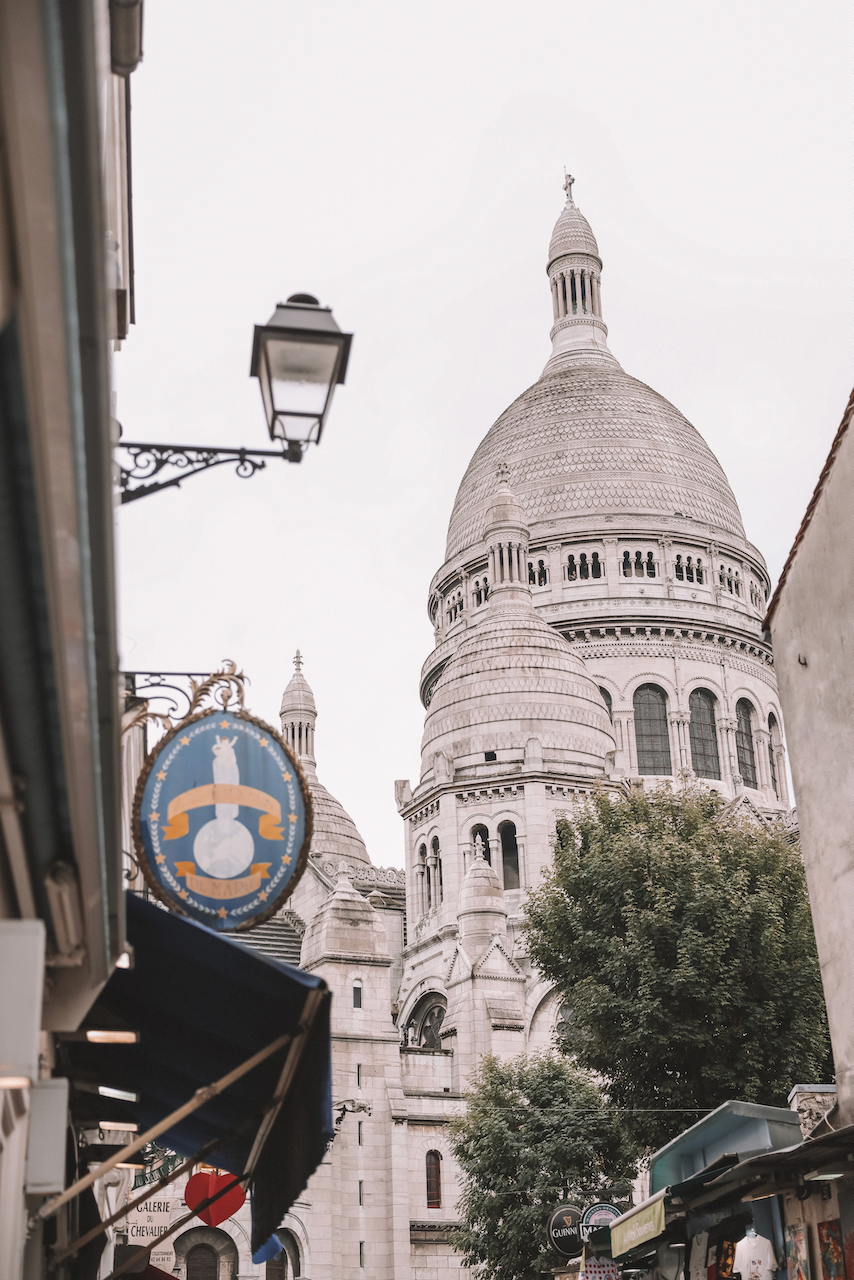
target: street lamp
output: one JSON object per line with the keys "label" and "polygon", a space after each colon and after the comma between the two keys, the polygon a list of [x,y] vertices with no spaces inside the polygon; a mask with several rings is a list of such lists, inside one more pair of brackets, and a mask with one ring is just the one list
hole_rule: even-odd
{"label": "street lamp", "polygon": [[255,326],[250,375],[259,379],[270,438],[280,447],[272,450],[231,447],[155,443],[118,440],[120,492],[123,504],[169,487],[178,487],[185,478],[223,464],[234,464],[237,475],[245,479],[265,468],[267,457],[299,463],[308,444],[319,442],[335,386],[344,382],[353,334],[341,332],[328,307],[321,307],[317,299],[308,294],[296,294],[279,304],[266,326]]}
{"label": "street lamp", "polygon": [[300,293],[279,304],[266,326],[255,326],[250,376],[258,377],[271,440],[281,440],[286,447],[289,461],[299,462],[309,443],[319,443],[335,386],[344,383],[353,334],[342,333],[332,315],[331,308],[321,307],[315,296]]}

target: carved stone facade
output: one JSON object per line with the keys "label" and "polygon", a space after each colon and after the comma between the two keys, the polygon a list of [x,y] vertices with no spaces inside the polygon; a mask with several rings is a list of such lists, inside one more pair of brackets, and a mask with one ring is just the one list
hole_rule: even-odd
{"label": "carved stone facade", "polygon": [[[420,779],[394,784],[404,828],[406,873],[374,868],[351,820],[317,780],[314,757],[315,703],[299,665],[282,701],[282,728],[302,760],[316,799],[318,827],[308,869],[277,926],[303,921],[301,964],[324,977],[334,992],[333,1041],[337,1138],[286,1225],[302,1251],[302,1272],[316,1280],[434,1280],[460,1267],[448,1239],[455,1218],[456,1178],[445,1130],[483,1053],[507,1056],[550,1045],[562,1002],[531,965],[520,929],[524,897],[551,861],[556,819],[596,787],[654,786],[696,774],[760,822],[788,812],[782,728],[771,653],[760,624],[770,581],[762,556],[745,538],[738,506],[722,469],[699,434],[672,405],[622,370],[608,347],[602,311],[601,260],[593,232],[570,197],[551,240],[548,270],[555,310],[552,354],[541,378],[502,415],[478,447],[462,481],[450,522],[446,557],[427,593],[436,644],[420,675],[425,721]],[[261,1274],[241,1254],[240,1277]]]}

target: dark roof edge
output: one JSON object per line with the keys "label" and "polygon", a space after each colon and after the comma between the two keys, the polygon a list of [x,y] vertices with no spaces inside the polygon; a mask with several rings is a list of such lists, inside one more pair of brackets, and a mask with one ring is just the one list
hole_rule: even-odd
{"label": "dark roof edge", "polygon": [[854,415],[854,390],[852,390],[841,422],[816,486],[768,607],[763,623],[763,629],[769,630],[791,567],[800,544],[810,524],[819,500],[826,484],[843,438]]}

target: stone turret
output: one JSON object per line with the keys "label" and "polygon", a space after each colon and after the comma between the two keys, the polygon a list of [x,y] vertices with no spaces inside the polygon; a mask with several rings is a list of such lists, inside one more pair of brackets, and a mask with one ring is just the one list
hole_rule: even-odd
{"label": "stone turret", "polygon": [[490,864],[484,859],[482,842],[478,841],[475,847],[475,854],[465,876],[460,894],[458,914],[460,939],[469,957],[474,960],[479,956],[496,936],[507,938],[507,912],[497,874]]}

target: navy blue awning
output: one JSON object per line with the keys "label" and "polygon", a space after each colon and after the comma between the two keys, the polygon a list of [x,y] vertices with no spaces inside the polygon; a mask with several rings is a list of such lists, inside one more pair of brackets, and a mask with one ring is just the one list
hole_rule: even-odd
{"label": "navy blue awning", "polygon": [[[134,950],[134,968],[115,970],[80,1029],[132,1029],[140,1034],[137,1044],[99,1044],[77,1041],[65,1045],[67,1071],[72,1083],[72,1113],[75,1119],[134,1121],[142,1132],[187,1102],[198,1089],[222,1077],[280,1036],[297,1032],[308,997],[316,991],[322,996],[284,1099],[255,1163],[251,1186],[254,1250],[271,1236],[321,1160],[333,1135],[331,1103],[330,995],[323,980],[276,961],[202,925],[127,894],[127,937]],[[208,1158],[211,1164],[238,1175],[244,1172],[265,1111],[279,1084],[288,1050],[283,1048],[158,1138],[158,1142],[187,1157],[214,1139],[225,1139]],[[97,1092],[102,1088],[139,1096],[134,1102]]]}

